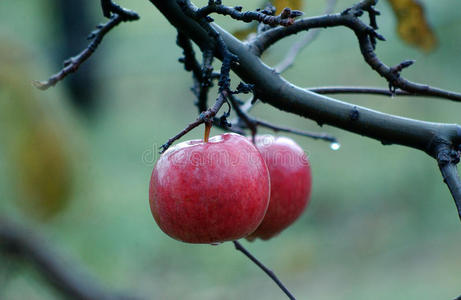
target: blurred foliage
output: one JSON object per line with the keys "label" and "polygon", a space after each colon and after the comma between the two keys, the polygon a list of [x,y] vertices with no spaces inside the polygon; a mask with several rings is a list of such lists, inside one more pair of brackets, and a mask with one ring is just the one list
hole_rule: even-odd
{"label": "blurred foliage", "polygon": [[[73,177],[73,186],[68,207],[46,223],[37,223],[14,204],[18,196],[17,183],[10,168],[13,158],[0,150],[0,213],[6,213],[31,226],[37,227],[63,255],[82,265],[109,288],[132,290],[149,299],[282,299],[283,295],[267,277],[228,243],[218,246],[182,244],[169,238],[157,228],[149,210],[148,184],[159,146],[198,116],[190,90],[191,77],[176,60],[181,54],[175,43],[176,31],[148,1],[117,1],[141,14],[141,21],[121,25],[108,35],[91,59],[99,61],[95,76],[101,82],[100,109],[91,121],[76,118],[71,107],[66,106],[67,92],[63,84],[44,92],[29,89],[32,79],[43,80],[56,71],[56,59],[52,54],[63,42],[56,33],[55,19],[48,0],[25,1],[3,0],[0,5],[0,35],[19,45],[28,59],[11,60],[9,72],[1,63],[0,76],[15,74],[15,69],[29,69],[16,78],[24,97],[0,87],[0,106],[19,109],[22,97],[35,99],[45,113],[43,118],[51,121],[71,160],[78,168]],[[399,146],[382,146],[379,142],[327,126],[319,128],[315,122],[285,113],[264,104],[258,104],[254,110],[255,116],[287,126],[314,131],[326,131],[337,136],[341,143],[340,151],[331,151],[328,144],[291,135],[306,150],[312,163],[313,191],[311,203],[302,218],[277,238],[266,242],[242,243],[275,272],[299,299],[450,299],[460,294],[460,278],[461,229],[452,200],[434,161],[425,154]],[[388,40],[377,44],[377,54],[387,64],[394,65],[405,59],[414,58],[418,62],[402,74],[414,81],[459,91],[461,19],[457,0],[433,1],[422,1],[428,13],[427,17],[438,35],[439,46],[428,55],[401,43],[394,29],[396,24],[391,7],[381,0],[378,5],[380,31]],[[364,63],[354,34],[346,27],[322,30],[316,41],[307,47],[283,77],[301,86],[350,85],[387,86],[385,82]],[[385,112],[430,121],[461,123],[459,103],[429,98],[387,98],[376,96],[337,95],[338,99]],[[31,267],[16,268],[3,280],[4,257],[0,257],[0,299],[61,299]],[[13,147],[5,135],[16,136],[15,126],[6,125],[7,119],[26,124],[35,119],[34,110],[29,114],[0,113],[2,149]],[[263,60],[270,66],[278,63],[296,36],[272,46]],[[325,0],[304,1],[306,17],[324,12]],[[221,16],[214,16],[218,23],[230,31],[241,28],[242,24]],[[248,1],[229,0],[226,5],[245,5],[245,9],[255,9],[261,5],[260,0]],[[103,21],[97,1],[91,9],[96,22]],[[340,0],[336,11],[344,10],[357,1]],[[186,139],[199,138],[203,132],[200,128],[190,133]],[[196,5],[204,5],[208,0],[199,0]],[[219,133],[219,129],[212,129],[212,135]],[[8,54],[19,53],[17,47]],[[32,124],[27,131],[34,131]]]}
{"label": "blurred foliage", "polygon": [[303,1],[301,0],[271,0],[272,6],[273,4],[276,8],[276,14],[280,14],[283,9],[286,8],[290,8],[294,10],[298,10],[302,11],[303,9]]}
{"label": "blurred foliage", "polygon": [[66,205],[69,199],[72,182],[72,172],[66,147],[61,126],[44,108],[40,101],[32,90],[31,84],[24,86],[24,79],[29,77],[27,70],[27,54],[23,52],[20,46],[10,43],[7,39],[3,39],[0,48],[0,61],[3,71],[0,75],[0,90],[2,95],[0,105],[0,119],[1,129],[0,134],[4,147],[4,154],[8,164],[7,168],[14,179],[18,196],[16,202],[26,210],[28,214],[41,219],[46,219],[55,215]]}
{"label": "blurred foliage", "polygon": [[433,50],[437,44],[437,40],[435,35],[426,18],[423,6],[418,0],[388,0],[392,8],[397,19],[397,31],[402,40],[409,44],[417,47],[427,52]]}

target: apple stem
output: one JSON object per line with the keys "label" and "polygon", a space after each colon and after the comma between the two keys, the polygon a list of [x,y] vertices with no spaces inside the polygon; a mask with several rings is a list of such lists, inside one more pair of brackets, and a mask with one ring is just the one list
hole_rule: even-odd
{"label": "apple stem", "polygon": [[211,128],[212,127],[212,123],[210,122],[205,122],[205,126],[204,141],[206,143],[208,142]]}
{"label": "apple stem", "polygon": [[291,300],[297,300],[278,278],[274,273],[273,271],[269,269],[255,257],[244,248],[237,240],[233,241],[233,242],[236,249],[241,252],[246,256],[260,268],[273,280],[288,297]]}

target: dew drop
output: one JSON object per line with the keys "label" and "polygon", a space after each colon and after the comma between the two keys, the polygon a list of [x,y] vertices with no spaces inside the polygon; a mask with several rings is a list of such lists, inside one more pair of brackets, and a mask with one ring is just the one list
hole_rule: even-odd
{"label": "dew drop", "polygon": [[333,144],[332,142],[330,146],[331,150],[336,151],[340,149],[341,145],[339,143],[335,142]]}

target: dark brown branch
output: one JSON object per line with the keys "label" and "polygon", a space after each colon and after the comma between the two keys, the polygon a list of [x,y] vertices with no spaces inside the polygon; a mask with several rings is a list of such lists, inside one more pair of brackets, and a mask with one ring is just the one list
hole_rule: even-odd
{"label": "dark brown branch", "polygon": [[[377,13],[372,7],[375,1],[363,1],[340,14],[336,14],[324,16],[308,18],[296,21],[290,27],[280,27],[268,30],[260,35],[252,42],[251,47],[255,54],[260,55],[269,47],[278,41],[290,35],[315,28],[323,28],[330,27],[345,26],[353,30],[358,39],[361,52],[365,60],[376,72],[387,80],[392,91],[396,88],[412,93],[420,95],[436,97],[456,101],[461,101],[461,94],[456,92],[448,91],[426,85],[415,83],[407,80],[400,75],[401,68],[397,67],[389,67],[379,60],[374,51],[376,39],[385,40],[382,36],[377,33],[374,27],[376,26],[375,21],[372,21],[370,26],[361,21],[359,18],[363,11],[369,12],[371,20],[374,20]],[[407,60],[398,66],[406,66]]]}
{"label": "dark brown branch", "polygon": [[257,259],[250,253],[237,241],[233,241],[236,250],[240,251],[246,256],[260,268],[273,280],[288,297],[289,299],[296,300],[296,299],[290,292],[283,284],[274,273],[274,272],[269,269]]}
{"label": "dark brown branch", "polygon": [[[198,82],[199,88],[197,94],[197,107],[199,110],[199,112],[205,111],[208,107],[207,106],[208,94],[209,90],[213,85],[212,78],[213,80],[213,69],[212,65],[214,58],[214,53],[213,49],[207,49],[203,51],[203,58],[201,70],[202,72],[202,76]],[[221,78],[219,74],[218,79]]]}
{"label": "dark brown branch", "polygon": [[178,31],[176,44],[183,49],[183,56],[178,61],[184,64],[184,69],[192,73],[194,77],[199,79],[202,77],[200,64],[196,59],[192,44],[190,40],[187,36],[182,33]]}
{"label": "dark brown branch", "polygon": [[[220,74],[220,78],[218,83],[219,87],[219,92],[225,90],[230,91],[230,73],[231,65],[238,62],[238,58],[233,54],[229,51],[225,43],[220,35],[210,24],[210,20],[205,16],[200,15],[198,8],[193,5],[189,0],[178,0],[177,2],[184,14],[190,18],[194,20],[206,31],[210,38],[212,38],[215,46],[222,59],[222,64]],[[210,49],[209,45],[206,49]]]}
{"label": "dark brown branch", "polygon": [[177,40],[177,45],[183,49],[183,56],[178,60],[185,65],[184,66],[185,70],[192,72],[194,84],[193,91],[197,99],[196,104],[199,110],[199,113],[207,110],[207,101],[209,88],[212,86],[212,73],[213,69],[211,65],[214,57],[212,50],[208,49],[203,51],[203,64],[202,68],[196,59],[192,44],[189,38],[182,33],[178,31]]}
{"label": "dark brown branch", "polygon": [[41,90],[45,90],[51,87],[56,85],[59,81],[63,80],[66,76],[72,73],[77,71],[81,64],[87,60],[95,51],[101,42],[104,36],[111,30],[122,22],[127,21],[136,20],[134,19],[126,19],[126,17],[117,14],[113,14],[110,20],[106,23],[98,26],[98,28],[90,34],[89,39],[92,39],[91,43],[81,53],[76,56],[72,57],[64,62],[64,68],[57,73],[51,76],[48,80],[44,81],[34,81],[32,82],[35,87]]}
{"label": "dark brown branch", "polygon": [[201,113],[197,119],[191,123],[185,128],[176,135],[168,140],[167,142],[160,147],[161,149],[160,153],[164,153],[173,143],[182,137],[193,129],[206,122],[211,122],[216,115],[219,110],[226,101],[226,97],[228,96],[227,91],[223,91],[217,95],[218,97],[214,105],[206,111]]}
{"label": "dark brown branch", "polygon": [[276,132],[280,132],[278,131],[290,133],[297,135],[325,141],[332,143],[338,143],[337,139],[333,136],[329,134],[325,133],[318,133],[306,131],[299,130],[281,126],[275,125],[265,121],[264,120],[254,119],[257,125],[260,126],[265,127],[272,130]]}
{"label": "dark brown branch", "polygon": [[46,279],[46,280],[67,298],[84,300],[101,299],[134,299],[135,297],[110,292],[102,287],[92,278],[80,270],[75,266],[63,262],[62,258],[46,246],[46,242],[39,237],[39,234],[16,224],[0,216],[0,251],[12,257],[18,257],[25,258],[34,264],[37,269]]}
{"label": "dark brown branch", "polygon": [[[294,23],[295,18],[300,16],[304,13],[296,10],[292,10],[289,8],[285,8],[278,16],[274,16],[275,8],[273,7],[262,10],[242,12],[242,6],[229,7],[221,4],[221,1],[217,1],[211,0],[208,5],[201,8],[197,10],[197,17],[205,17],[213,13],[224,15],[229,15],[231,18],[248,23],[254,21],[268,25],[273,26],[281,25],[282,26],[288,26]],[[213,21],[210,18],[209,21]]]}
{"label": "dark brown branch", "polygon": [[338,86],[334,86],[328,87],[321,87],[307,88],[305,89],[315,93],[322,94],[369,94],[389,96],[419,96],[419,95],[400,90],[396,90],[392,92],[388,89],[377,88],[371,87],[360,87]]}
{"label": "dark brown branch", "polygon": [[108,18],[112,18],[113,14],[114,14],[118,15],[122,17],[124,21],[132,21],[137,20],[139,19],[139,15],[135,12],[131,10],[127,9],[124,8],[115,3],[111,0],[101,0],[101,6],[103,13],[104,16]]}
{"label": "dark brown branch", "polygon": [[443,144],[438,148],[437,159],[438,165],[443,177],[443,181],[445,182],[449,189],[451,193],[455,203],[458,213],[459,217],[461,221],[461,180],[458,173],[457,165],[460,160],[460,156],[459,149],[453,149],[450,145]]}

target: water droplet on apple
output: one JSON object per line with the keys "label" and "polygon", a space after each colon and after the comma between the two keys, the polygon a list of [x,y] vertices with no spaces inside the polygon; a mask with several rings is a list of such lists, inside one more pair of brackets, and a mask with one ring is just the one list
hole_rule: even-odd
{"label": "water droplet on apple", "polygon": [[341,145],[339,143],[335,142],[332,142],[330,146],[331,150],[336,151],[340,149]]}

